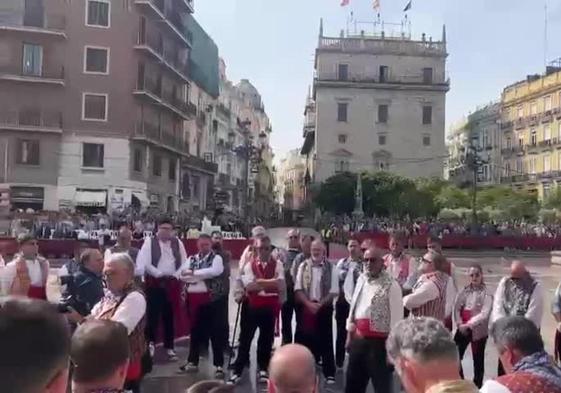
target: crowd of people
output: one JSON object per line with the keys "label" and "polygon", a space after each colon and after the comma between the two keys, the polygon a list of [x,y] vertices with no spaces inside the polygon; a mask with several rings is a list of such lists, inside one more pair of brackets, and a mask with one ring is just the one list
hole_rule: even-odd
{"label": "crowd of people", "polygon": [[[199,235],[196,254],[188,255],[169,218],[158,221],[156,236],[144,241],[140,250],[131,247],[132,233],[126,224],[119,229],[116,245],[105,250],[77,247],[75,260],[68,261],[59,273],[65,291],[61,303],[54,305],[46,302],[50,263],[39,255],[37,240],[31,233],[18,236],[19,252],[0,272],[6,297],[0,303],[0,371],[2,393],[63,393],[70,380],[74,393],[140,391],[142,377],[151,370],[160,324],[163,329],[163,344],[168,361],[179,361],[174,346],[176,318],[186,316],[190,323],[190,342],[187,360],[178,366],[178,373],[198,373],[201,354],[210,344],[216,382],[192,386],[189,391],[230,391],[244,379],[244,370],[250,365],[252,342],[258,330],[256,379],[274,393],[317,392],[320,384],[335,385],[337,369],[346,368],[345,393],[365,393],[370,382],[377,393],[391,393],[396,374],[407,393],[472,393],[561,393],[561,369],[545,350],[541,334],[556,334],[556,356],[561,352],[561,284],[556,292],[552,313],[558,325],[555,332],[543,331],[541,324],[544,313],[544,288],[519,259],[512,262],[509,274],[501,280],[495,294],[488,291],[481,266],[470,266],[468,286],[458,288],[457,268],[445,257],[438,237],[428,236],[427,251],[419,261],[405,253],[406,233],[391,232],[388,254],[368,240],[361,243],[351,238],[347,244],[348,256],[334,263],[328,259],[324,242],[293,228],[287,235],[288,249],[274,247],[263,226],[252,229],[252,240],[241,257],[237,274],[231,276],[231,254],[225,249],[220,232]],[[231,352],[228,302],[231,293],[238,306],[234,334],[239,328],[239,345],[228,379],[224,355]],[[490,336],[499,354],[498,377],[485,382],[485,347]],[[460,362],[468,346],[473,350],[474,382],[464,380]],[[272,352],[278,321],[283,345]],[[323,378],[316,374],[316,365],[320,365]]]}

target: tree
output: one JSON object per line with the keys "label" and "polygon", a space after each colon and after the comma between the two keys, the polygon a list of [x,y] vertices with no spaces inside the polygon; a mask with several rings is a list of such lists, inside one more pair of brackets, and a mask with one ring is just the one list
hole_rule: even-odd
{"label": "tree", "polygon": [[417,190],[415,184],[412,180],[393,174],[386,172],[367,173],[363,177],[364,208],[367,215],[387,216],[402,217],[407,214],[410,214],[411,207],[414,199],[413,196]]}
{"label": "tree", "polygon": [[341,173],[333,176],[324,181],[319,188],[314,194],[314,201],[321,210],[325,212],[326,211],[336,214],[351,214],[354,208],[354,201],[356,185],[356,175],[349,173]]}
{"label": "tree", "polygon": [[536,196],[524,191],[513,190],[512,188],[503,186],[493,186],[483,189],[479,192],[478,203],[481,208],[503,211],[503,217],[510,220],[535,219],[539,209],[539,203]]}
{"label": "tree", "polygon": [[439,194],[435,198],[440,208],[456,209],[461,208],[469,208],[471,205],[470,197],[467,192],[453,185],[449,185],[442,188]]}
{"label": "tree", "polygon": [[548,209],[556,209],[561,210],[561,187],[556,187],[555,189],[551,191],[549,195],[544,199],[544,207]]}

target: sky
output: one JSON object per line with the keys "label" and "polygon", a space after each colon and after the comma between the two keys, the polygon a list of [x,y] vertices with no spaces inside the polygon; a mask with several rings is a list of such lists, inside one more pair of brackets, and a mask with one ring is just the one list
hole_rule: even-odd
{"label": "sky", "polygon": [[[371,0],[350,0],[350,6],[340,7],[340,0],[195,0],[195,17],[218,45],[221,57],[226,61],[228,78],[235,82],[243,78],[250,80],[260,92],[273,126],[271,142],[277,158],[284,156],[288,150],[301,147],[304,105],[308,89],[312,82],[314,55],[318,40],[320,18],[324,19],[324,35],[337,37],[346,24],[351,10],[357,20],[374,21],[376,17]],[[543,73],[545,52],[549,61],[561,56],[561,10],[561,0],[413,0],[413,7],[408,13],[414,39],[419,39],[423,32],[437,40],[441,38],[443,24],[446,24],[449,56],[447,63],[447,71],[451,80],[451,89],[447,97],[446,121],[448,126],[483,105],[499,99],[503,87],[525,78],[527,74]],[[381,19],[390,23],[400,22],[403,17],[403,8],[408,0],[381,0]],[[546,3],[547,1],[548,43],[546,52],[545,37]]]}

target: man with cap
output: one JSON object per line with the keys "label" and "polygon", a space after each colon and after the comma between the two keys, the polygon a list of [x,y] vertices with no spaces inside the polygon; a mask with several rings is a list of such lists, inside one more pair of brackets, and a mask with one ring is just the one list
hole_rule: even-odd
{"label": "man with cap", "polygon": [[47,300],[46,287],[49,271],[49,262],[38,254],[38,241],[30,234],[20,234],[17,239],[19,247],[19,251],[11,262],[7,264],[4,270],[4,281],[8,287],[8,294],[13,295],[26,296],[31,298]]}

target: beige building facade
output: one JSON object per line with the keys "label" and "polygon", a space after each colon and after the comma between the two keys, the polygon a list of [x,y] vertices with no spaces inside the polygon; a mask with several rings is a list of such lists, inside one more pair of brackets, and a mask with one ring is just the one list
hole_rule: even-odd
{"label": "beige building facade", "polygon": [[339,172],[388,171],[412,178],[442,176],[446,153],[445,146],[445,122],[446,94],[450,87],[446,72],[446,35],[444,30],[441,42],[423,36],[421,40],[413,40],[405,34],[395,37],[386,36],[383,32],[377,35],[354,35],[342,34],[338,37],[323,36],[323,26],[321,26],[315,62],[315,75],[312,98],[305,111],[316,118],[314,131],[306,118],[304,155],[312,152],[312,180],[319,183]]}

